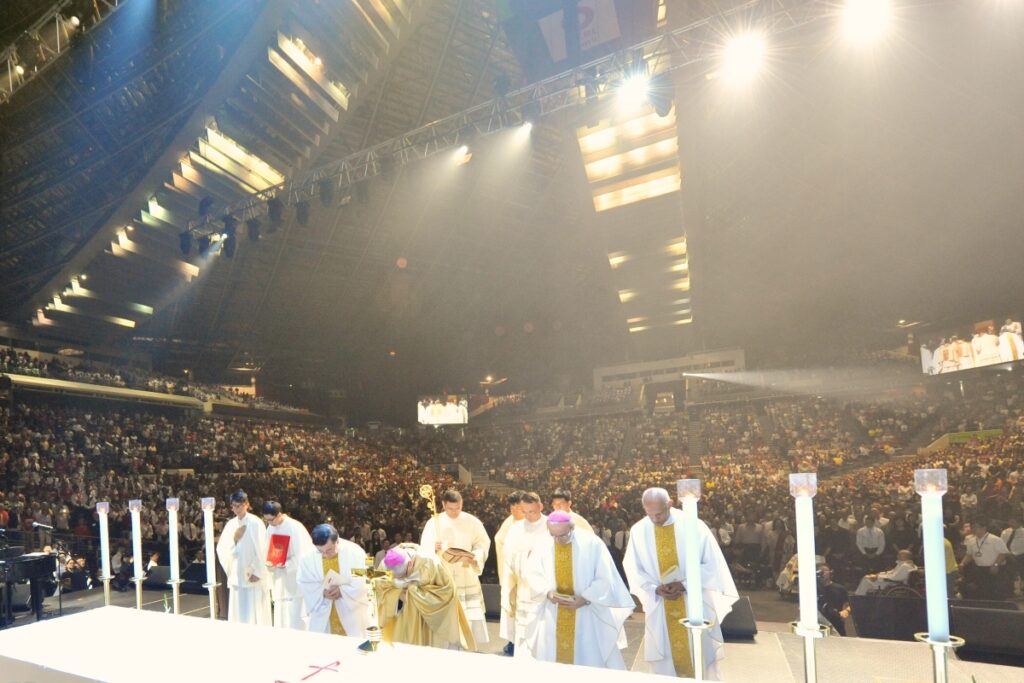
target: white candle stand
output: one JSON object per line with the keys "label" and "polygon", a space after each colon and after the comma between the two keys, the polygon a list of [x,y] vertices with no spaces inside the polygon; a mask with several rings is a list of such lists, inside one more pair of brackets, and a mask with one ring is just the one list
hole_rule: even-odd
{"label": "white candle stand", "polygon": [[213,517],[216,504],[215,497],[205,497],[200,500],[204,523],[205,559],[207,574],[207,580],[202,586],[208,590],[209,604],[209,617],[212,621],[217,619],[217,603],[216,592],[219,585],[216,581],[216,571],[215,567],[216,557],[213,538]]}
{"label": "white candle stand", "polygon": [[815,641],[828,635],[828,627],[820,626],[818,618],[816,553],[814,539],[814,524],[813,499],[817,491],[816,473],[793,473],[789,475],[790,491],[795,500],[795,514],[796,520],[800,619],[790,624],[791,632],[803,638],[804,642],[804,678],[806,683],[816,683],[817,677]]}
{"label": "white candle stand", "polygon": [[942,497],[948,490],[947,470],[943,469],[921,469],[914,472],[915,491],[921,496],[922,516],[921,524],[924,553],[926,595],[929,632],[915,634],[916,640],[930,646],[933,657],[933,680],[937,683],[949,683],[948,661],[949,653],[964,644],[964,639],[949,634],[948,600],[945,570],[945,554],[943,530]]}
{"label": "white candle stand", "polygon": [[691,659],[694,665],[694,679],[698,681],[704,681],[706,678],[703,642],[703,636],[706,631],[712,628],[713,622],[704,619],[701,623],[691,623],[686,617],[679,622],[688,630],[691,653]]}
{"label": "white candle stand", "polygon": [[698,533],[698,517],[697,508],[701,493],[701,482],[697,479],[682,479],[677,481],[677,494],[683,514],[684,564],[686,612],[687,616],[681,622],[688,630],[695,679],[699,681],[705,680],[706,674],[703,653],[703,635],[712,625],[704,616],[700,541]]}
{"label": "white candle stand", "polygon": [[179,500],[175,498],[166,498],[166,506],[168,517],[168,534],[169,556],[170,577],[167,583],[171,586],[172,592],[173,614],[180,615],[180,587],[181,583],[178,536],[178,514]]}
{"label": "white candle stand", "polygon": [[108,524],[109,502],[98,502],[96,505],[96,511],[98,515],[101,545],[100,550],[101,574],[100,579],[103,583],[104,589],[104,605],[108,607],[111,603],[111,594],[110,583],[112,579],[110,572],[109,535]]}
{"label": "white candle stand", "polygon": [[142,503],[140,499],[129,500],[129,510],[131,518],[133,547],[133,558],[134,572],[131,581],[135,584],[136,600],[136,609],[142,610],[142,596],[144,577],[142,566],[141,517],[141,513]]}

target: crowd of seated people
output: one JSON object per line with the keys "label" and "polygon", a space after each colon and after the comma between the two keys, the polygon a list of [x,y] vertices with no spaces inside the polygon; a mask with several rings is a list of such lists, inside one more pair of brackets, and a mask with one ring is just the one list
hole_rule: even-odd
{"label": "crowd of seated people", "polygon": [[0,374],[6,373],[58,379],[98,385],[141,390],[196,398],[203,401],[218,401],[239,404],[258,409],[296,411],[300,409],[262,397],[249,395],[229,387],[215,386],[182,379],[171,378],[139,368],[106,368],[83,362],[48,357],[42,354],[33,354],[8,347],[0,349]]}
{"label": "crowd of seated people", "polygon": [[[337,431],[259,421],[181,415],[133,406],[110,409],[47,403],[19,404],[0,415],[6,427],[0,437],[0,524],[23,532],[30,546],[42,547],[54,540],[48,531],[31,528],[33,520],[56,528],[54,534],[88,539],[96,535],[95,501],[112,500],[111,532],[124,557],[128,529],[123,500],[144,499],[143,534],[148,550],[160,548],[168,533],[163,498],[182,498],[181,535],[192,559],[201,546],[200,496],[214,496],[220,501],[241,485],[254,500],[279,499],[288,513],[309,525],[328,520],[369,552],[378,552],[397,539],[416,539],[429,514],[417,491],[426,482],[439,490],[458,485],[466,499],[466,510],[480,517],[493,534],[507,513],[502,494],[458,483],[437,465],[459,463],[478,475],[547,496],[556,488],[572,490],[574,506],[620,558],[630,526],[643,515],[639,496],[647,486],[668,486],[681,477],[700,476],[705,484],[700,512],[725,550],[738,582],[751,587],[793,587],[794,525],[787,476],[796,467],[818,469],[819,459],[793,459],[792,449],[777,449],[778,442],[828,450],[849,439],[826,430],[840,410],[812,398],[767,405],[761,416],[743,404],[702,413],[701,418],[727,436],[721,444],[732,451],[710,453],[700,474],[686,462],[686,416],[621,415],[528,422],[453,430]],[[944,466],[950,471],[950,493],[945,497],[948,537],[963,567],[956,589],[966,596],[1006,597],[1013,581],[979,581],[970,546],[989,543],[987,534],[998,538],[1024,510],[1024,492],[1017,486],[1024,463],[1024,440],[1014,412],[1002,424],[1007,434],[828,478],[825,469],[815,503],[819,553],[838,583],[853,589],[866,577],[873,582],[899,575],[902,550],[920,567],[919,502],[911,484],[915,467]],[[1024,541],[1010,531],[1004,545],[1017,549]]]}

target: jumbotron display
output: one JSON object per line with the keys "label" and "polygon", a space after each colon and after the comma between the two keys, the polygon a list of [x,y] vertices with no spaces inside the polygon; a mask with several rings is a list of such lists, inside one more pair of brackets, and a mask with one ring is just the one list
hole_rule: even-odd
{"label": "jumbotron display", "polygon": [[922,344],[920,348],[922,369],[925,374],[933,375],[944,374],[1005,363],[1014,362],[1024,359],[1024,340],[1021,322],[1007,317],[1001,326],[997,326],[994,320],[988,320],[977,323],[963,334],[953,334],[931,342]]}
{"label": "jumbotron display", "polygon": [[449,394],[443,395],[421,397],[417,405],[418,423],[426,425],[468,424],[468,396]]}

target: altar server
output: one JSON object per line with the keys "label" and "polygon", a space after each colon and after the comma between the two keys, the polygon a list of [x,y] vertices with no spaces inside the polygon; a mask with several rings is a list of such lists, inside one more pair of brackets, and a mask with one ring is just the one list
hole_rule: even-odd
{"label": "altar server", "polygon": [[283,513],[280,503],[273,501],[266,501],[263,506],[263,518],[267,525],[268,542],[267,563],[271,573],[271,594],[273,605],[273,621],[275,627],[305,630],[306,626],[303,616],[302,594],[297,584],[296,578],[300,559],[313,550],[310,535],[303,524]]}
{"label": "altar server", "polygon": [[458,599],[473,630],[474,639],[477,644],[487,643],[489,639],[485,615],[483,595],[479,578],[487,558],[490,547],[490,539],[484,526],[478,518],[462,510],[463,504],[462,496],[456,491],[448,490],[441,496],[444,513],[428,520],[423,530],[419,551],[425,555],[436,555],[444,562],[454,578]]}
{"label": "altar server", "polygon": [[229,593],[228,610],[228,621],[272,626],[270,595],[270,574],[266,565],[267,539],[266,529],[259,517],[249,513],[249,500],[245,491],[239,490],[230,496],[230,505],[235,516],[225,524],[217,544],[216,554],[226,574]]}

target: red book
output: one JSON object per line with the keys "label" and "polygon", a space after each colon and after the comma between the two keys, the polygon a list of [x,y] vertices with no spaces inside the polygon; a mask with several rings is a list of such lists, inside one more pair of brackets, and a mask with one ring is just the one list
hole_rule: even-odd
{"label": "red book", "polygon": [[281,534],[271,534],[270,538],[267,558],[267,562],[276,567],[283,567],[286,562],[290,540],[290,536]]}

